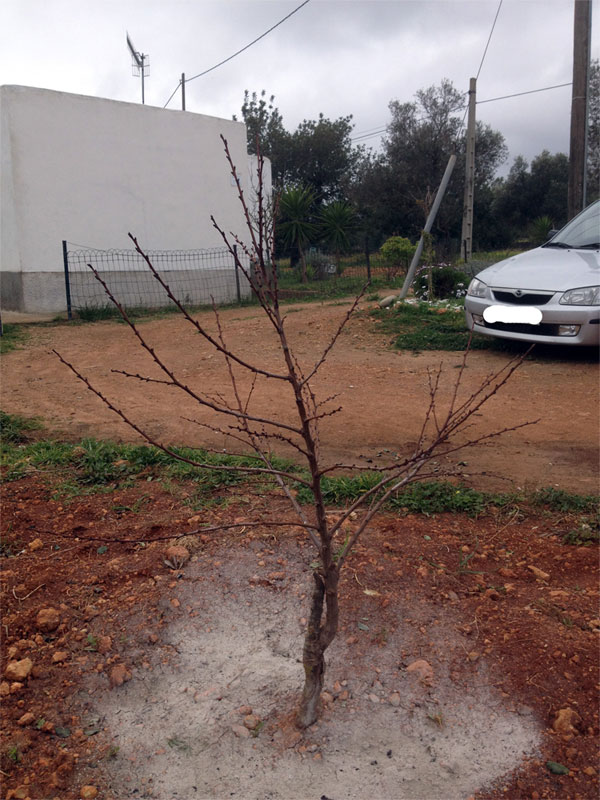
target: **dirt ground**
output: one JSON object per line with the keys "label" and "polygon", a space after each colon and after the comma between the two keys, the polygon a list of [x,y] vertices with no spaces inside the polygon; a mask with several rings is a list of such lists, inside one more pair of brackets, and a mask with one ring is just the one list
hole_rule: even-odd
{"label": "dirt ground", "polygon": [[[227,502],[195,514],[186,503],[186,486],[176,494],[142,474],[134,487],[75,499],[69,504],[53,498],[52,483],[38,474],[7,484],[4,493],[4,554],[0,582],[3,612],[3,720],[0,747],[4,799],[52,800],[147,798],[223,798],[425,800],[524,798],[596,798],[598,790],[598,562],[596,548],[563,544],[563,537],[577,522],[568,516],[515,509],[496,510],[478,520],[459,515],[380,517],[350,559],[341,583],[341,630],[329,653],[322,719],[301,735],[290,717],[301,686],[301,638],[306,622],[310,548],[298,532],[256,527],[211,536],[197,532],[199,523],[224,524],[249,517],[266,522],[281,515],[282,497],[246,495],[241,487],[220,493]],[[172,538],[190,532],[182,540],[192,558],[174,570],[164,560]],[[16,662],[31,671],[19,678],[6,670]]]}
{"label": "dirt ground", "polygon": [[[281,519],[284,499],[276,492],[261,496],[240,487],[220,490],[214,503],[196,512],[189,504],[193,486],[166,486],[143,471],[132,486],[65,501],[55,495],[54,478],[38,471],[3,486],[1,565],[2,636],[0,764],[3,800],[73,800],[271,798],[275,800],[409,800],[587,799],[598,795],[598,560],[596,547],[565,543],[565,536],[581,524],[577,516],[521,506],[491,509],[477,520],[461,515],[383,515],[375,521],[348,563],[341,584],[341,630],[329,652],[322,719],[302,734],[292,726],[292,713],[302,681],[301,654],[312,550],[297,529],[242,527],[210,537],[201,526]],[[130,431],[112,416],[48,354],[53,346],[75,363],[166,441],[206,444],[206,433],[181,419],[195,413],[177,399],[109,372],[115,366],[135,372],[153,368],[132,346],[123,325],[101,323],[83,326],[35,327],[26,348],[3,357],[2,407],[7,412],[42,416],[54,430],[72,439],[87,435],[133,440]],[[505,426],[541,416],[541,422],[462,456],[465,482],[483,489],[552,485],[589,494],[597,489],[597,365],[589,359],[544,357],[527,362],[477,425]],[[459,360],[456,354],[395,354],[362,317],[354,321],[330,357],[317,389],[328,395],[338,392],[350,418],[332,417],[323,438],[330,460],[384,459],[410,446],[426,392],[426,367],[444,358],[450,376]],[[188,379],[215,392],[225,388],[224,371],[176,319],[142,324],[162,352],[175,356]],[[333,305],[289,309],[290,332],[306,358],[327,338],[344,307]],[[248,354],[270,365],[275,349],[254,310],[225,311],[228,332]],[[506,356],[474,352],[465,376],[470,387]],[[258,385],[255,399],[286,418],[290,404]],[[166,548],[175,542],[188,548],[189,561],[165,563]],[[216,436],[214,447],[229,446]]]}
{"label": "dirt ground", "polygon": [[[232,449],[232,444],[222,436],[196,424],[215,421],[174,389],[129,379],[110,370],[118,369],[159,378],[159,371],[123,323],[103,322],[76,326],[31,326],[32,335],[26,347],[5,356],[2,372],[2,401],[5,411],[43,417],[59,433],[71,439],[87,435],[133,441],[137,436],[98,401],[50,352],[54,347],[146,431],[165,442]],[[518,487],[556,486],[578,492],[595,492],[598,487],[598,402],[600,393],[597,359],[576,351],[535,355],[513,377],[508,386],[475,417],[472,434],[539,420],[536,424],[512,432],[453,459],[467,484],[483,489],[509,490]],[[444,364],[444,398],[449,398],[462,353],[409,353],[390,350],[386,337],[373,333],[373,323],[366,314],[353,318],[313,383],[320,398],[334,396],[344,412],[322,421],[322,451],[332,463],[382,463],[394,453],[407,453],[419,433],[428,397],[427,370]],[[176,317],[142,323],[141,331],[164,361],[177,369],[181,378],[193,388],[213,394],[229,392],[228,374],[223,362],[188,324]],[[269,370],[280,370],[281,356],[269,325],[255,308],[227,310],[221,314],[226,340],[232,350]],[[329,341],[348,305],[332,303],[289,307],[287,324],[289,339],[302,363],[311,364],[317,352]],[[273,381],[259,379],[253,393],[253,409],[286,420],[293,420],[294,398]],[[463,385],[464,396],[508,359],[506,353],[475,351],[470,354]],[[211,312],[204,313],[201,320],[214,330]]]}

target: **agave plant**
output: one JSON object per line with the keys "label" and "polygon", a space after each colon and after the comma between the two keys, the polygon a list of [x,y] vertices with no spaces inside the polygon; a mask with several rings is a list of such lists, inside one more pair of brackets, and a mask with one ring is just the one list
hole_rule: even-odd
{"label": "agave plant", "polygon": [[554,225],[550,217],[546,215],[535,218],[531,223],[529,233],[532,243],[539,246],[548,240],[550,231],[553,229]]}

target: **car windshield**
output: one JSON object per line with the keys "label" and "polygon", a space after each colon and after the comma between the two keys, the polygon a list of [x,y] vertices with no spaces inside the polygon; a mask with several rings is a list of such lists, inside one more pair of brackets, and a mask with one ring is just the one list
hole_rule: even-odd
{"label": "car windshield", "polygon": [[600,200],[594,203],[575,217],[548,242],[543,247],[564,248],[593,249],[600,247]]}

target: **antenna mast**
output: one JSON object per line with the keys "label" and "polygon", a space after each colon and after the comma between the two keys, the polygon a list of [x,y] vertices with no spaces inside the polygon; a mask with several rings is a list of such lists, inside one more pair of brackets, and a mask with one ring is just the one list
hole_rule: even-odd
{"label": "antenna mast", "polygon": [[142,104],[145,104],[145,89],[144,85],[145,75],[149,73],[149,56],[136,50],[127,32],[126,37],[127,45],[132,57],[132,74],[137,77],[141,75]]}

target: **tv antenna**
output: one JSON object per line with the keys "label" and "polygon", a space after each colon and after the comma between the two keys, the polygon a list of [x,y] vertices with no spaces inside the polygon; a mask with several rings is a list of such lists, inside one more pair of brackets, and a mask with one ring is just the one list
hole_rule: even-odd
{"label": "tv antenna", "polygon": [[149,73],[149,56],[136,50],[127,32],[126,39],[128,48],[132,56],[132,74],[137,77],[141,76],[142,104],[146,103],[145,102],[144,83],[145,75]]}

